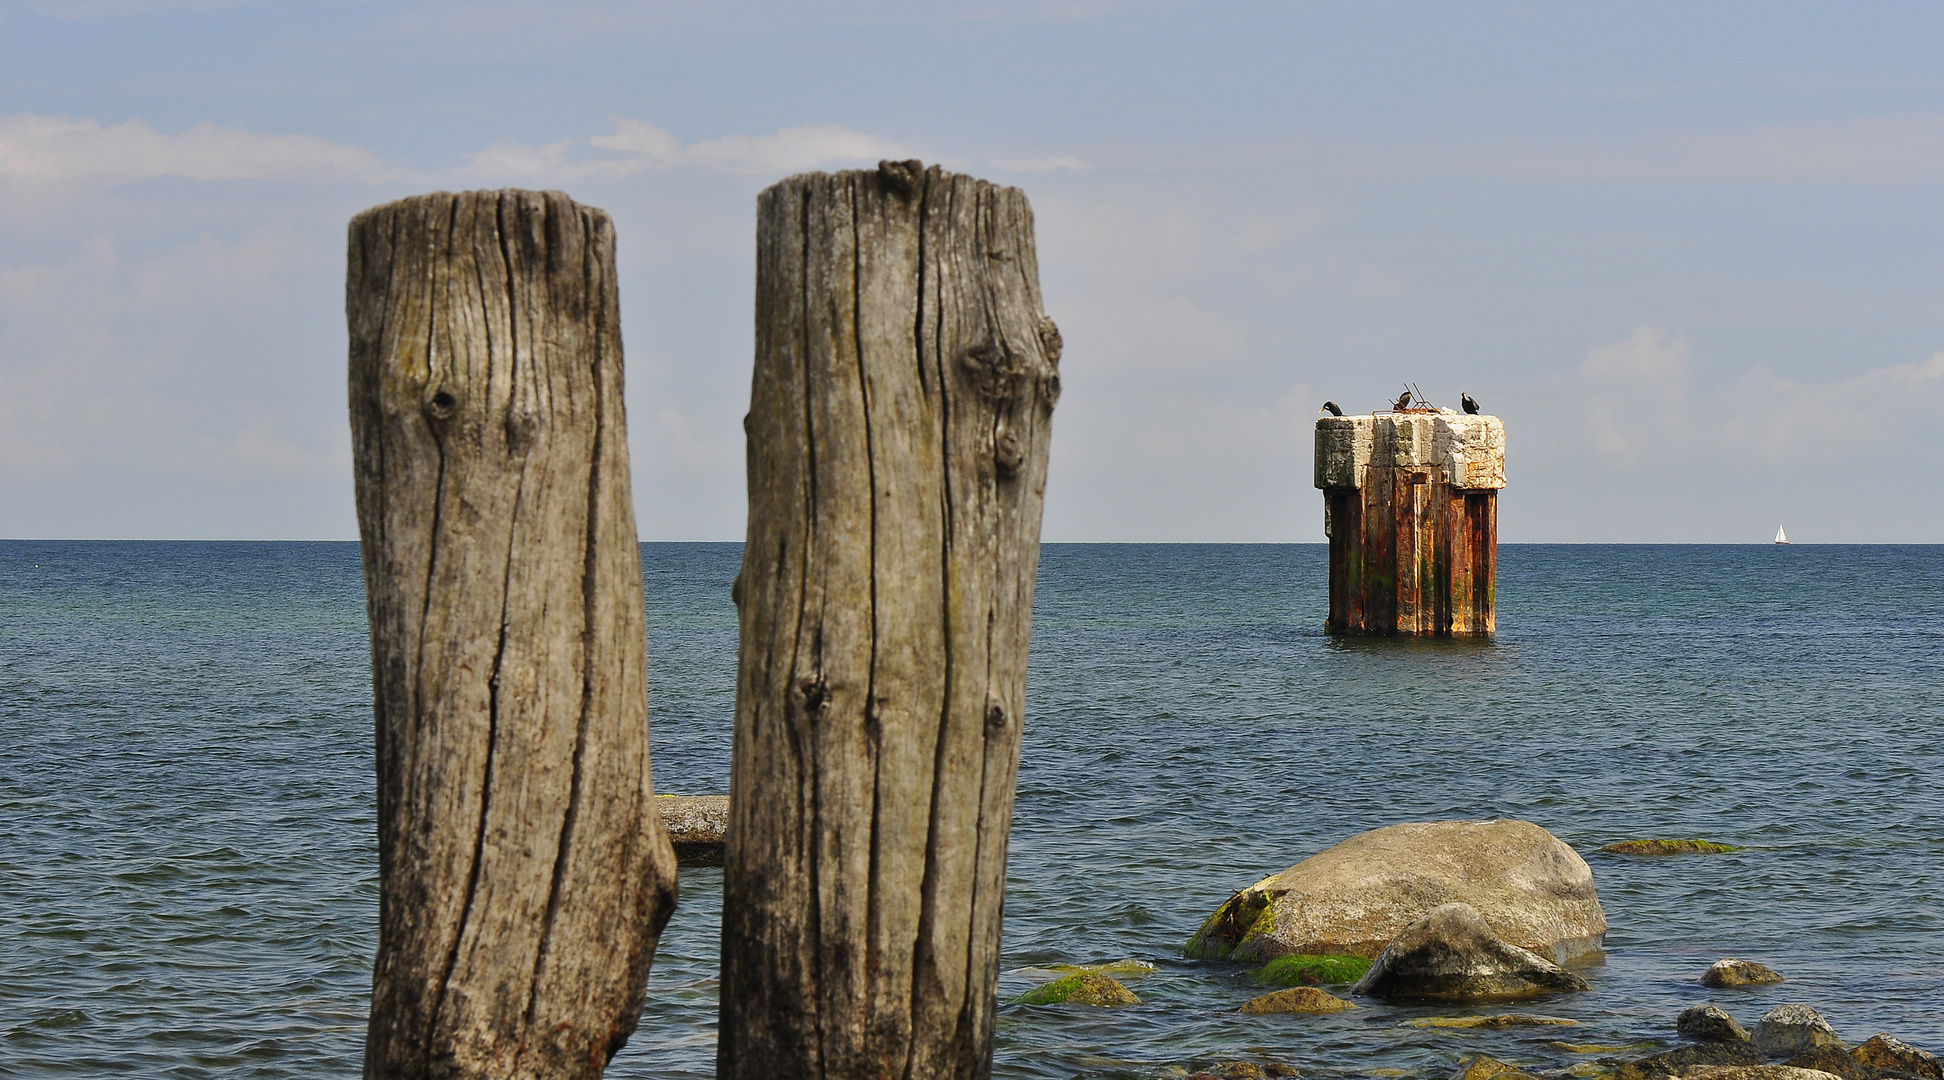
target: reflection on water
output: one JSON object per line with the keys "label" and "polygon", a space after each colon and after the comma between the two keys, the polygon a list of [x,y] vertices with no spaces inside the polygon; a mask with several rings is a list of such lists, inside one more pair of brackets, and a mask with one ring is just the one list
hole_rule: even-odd
{"label": "reflection on water", "polygon": [[[1481,1050],[1532,1069],[1565,1069],[1668,1040],[1679,1008],[1714,999],[1745,1023],[1782,1001],[1814,1003],[1852,1043],[1881,1030],[1944,1051],[1944,772],[1944,549],[1925,547],[1519,547],[1501,549],[1497,643],[1327,638],[1320,546],[1051,546],[1044,552],[1009,886],[1003,997],[1024,993],[1050,964],[1146,960],[1136,1008],[1002,1007],[995,1073],[1015,1077],[1156,1077],[1230,1060],[1283,1061],[1312,1076],[1442,1076],[1463,1055]],[[322,1076],[356,1074],[375,912],[368,666],[354,545],[4,544],[0,547],[0,866],[10,918],[0,924],[0,1064],[31,1075]],[[1258,991],[1239,966],[1181,960],[1179,945],[1229,892],[1359,831],[1400,820],[1501,816],[1536,820],[1588,857],[1612,926],[1607,963],[1587,970],[1592,992],[1500,1010],[1367,1007],[1328,1016],[1243,1017],[1234,1010]],[[647,546],[656,778],[661,791],[725,791],[734,678],[736,545]],[[699,1077],[712,1074],[720,870],[692,869],[657,958],[644,1025],[609,1075]],[[1739,854],[1655,859],[1601,855],[1600,844],[1637,836],[1699,837],[1749,847]],[[1709,992],[1693,979],[1724,954],[1761,959],[1790,977],[1779,987]],[[1498,1010],[1576,1018],[1578,1027],[1489,1030],[1412,1026],[1411,1019]]]}

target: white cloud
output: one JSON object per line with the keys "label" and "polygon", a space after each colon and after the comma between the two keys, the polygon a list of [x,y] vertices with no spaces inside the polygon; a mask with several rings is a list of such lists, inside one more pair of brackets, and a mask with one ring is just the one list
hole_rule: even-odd
{"label": "white cloud", "polygon": [[1568,457],[1587,452],[1620,464],[1662,463],[1678,455],[1708,457],[1760,466],[1797,468],[1811,462],[1874,459],[1881,448],[1897,443],[1907,448],[1892,455],[1903,456],[1927,442],[1912,439],[1908,418],[1944,408],[1944,350],[1924,360],[1870,369],[1853,377],[1806,383],[1778,376],[1758,365],[1730,383],[1709,383],[1704,407],[1696,405],[1694,365],[1689,344],[1679,336],[1643,325],[1622,341],[1594,347],[1566,386],[1571,408],[1546,410],[1558,417],[1544,439]]}
{"label": "white cloud", "polygon": [[381,170],[379,160],[366,150],[304,135],[265,135],[202,124],[178,135],[167,135],[137,120],[106,127],[91,119],[18,114],[0,120],[0,178],[22,185],[120,184],[165,177],[204,180],[307,179],[336,180],[373,177]]}
{"label": "white cloud", "polygon": [[1678,446],[1689,433],[1687,399],[1691,361],[1689,345],[1682,338],[1648,326],[1639,326],[1624,340],[1591,348],[1577,373],[1580,383],[1574,396],[1583,404],[1587,434],[1599,455],[1627,460],[1664,453]]}
{"label": "white cloud", "polygon": [[[329,472],[349,466],[348,455],[312,452],[293,442],[266,431],[248,428],[238,433],[227,450],[228,455],[252,470],[285,476]],[[205,444],[213,446],[213,440],[206,439]]]}
{"label": "white cloud", "polygon": [[1023,159],[995,159],[991,162],[995,167],[1009,171],[1033,173],[1047,173],[1064,170],[1082,173],[1092,167],[1086,162],[1074,156],[1054,156],[1050,157]]}
{"label": "white cloud", "polygon": [[693,166],[733,173],[789,173],[839,164],[870,164],[880,160],[909,158],[915,155],[894,142],[836,125],[797,126],[762,136],[731,135],[685,145],[665,129],[639,121],[618,119],[613,133],[582,140],[567,140],[536,147],[505,141],[470,156],[469,173],[479,176],[555,180],[569,180],[592,176],[625,176],[647,170]]}
{"label": "white cloud", "polygon": [[1095,372],[1156,377],[1182,376],[1233,363],[1245,354],[1244,337],[1231,317],[1202,304],[1201,280],[1220,259],[1224,244],[1194,211],[1177,206],[1157,210],[1139,206],[1049,198],[1039,202],[1036,214],[1039,250],[1063,252],[1056,276],[1048,275],[1048,313],[1061,325],[1067,344],[1067,366],[1076,379]]}
{"label": "white cloud", "polygon": [[[1859,459],[1873,459],[1872,448],[1900,437],[1907,438],[1944,404],[1944,350],[1925,360],[1875,368],[1853,377],[1821,383],[1804,383],[1777,377],[1760,367],[1742,376],[1729,395],[1732,404],[1721,428],[1725,445],[1740,456],[1764,462],[1798,462],[1841,455]],[[1928,458],[1931,439],[1920,437],[1909,446]]]}

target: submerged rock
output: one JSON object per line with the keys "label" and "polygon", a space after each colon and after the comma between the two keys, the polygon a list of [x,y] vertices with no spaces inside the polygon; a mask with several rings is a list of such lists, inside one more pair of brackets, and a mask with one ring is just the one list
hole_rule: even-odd
{"label": "submerged rock", "polygon": [[1610,1080],[1653,1080],[1684,1075],[1685,1071],[1699,1067],[1764,1065],[1767,1057],[1750,1043],[1738,1043],[1714,1043],[1681,1047],[1623,1063],[1611,1075]]}
{"label": "submerged rock", "polygon": [[1579,1021],[1565,1018],[1518,1014],[1503,1014],[1490,1016],[1468,1017],[1423,1017],[1404,1021],[1401,1026],[1428,1028],[1477,1029],[1496,1030],[1517,1027],[1540,1026],[1577,1026]]}
{"label": "submerged rock", "polygon": [[1255,1080],[1259,1078],[1273,1078],[1294,1077],[1299,1075],[1294,1068],[1278,1062],[1257,1063],[1237,1061],[1219,1064],[1209,1070],[1191,1074],[1183,1080]]}
{"label": "submerged rock", "polygon": [[1678,1016],[1676,1026],[1678,1031],[1705,1040],[1737,1042],[1748,1042],[1751,1035],[1725,1011],[1711,1003],[1687,1008]]}
{"label": "submerged rock", "polygon": [[1140,1003],[1138,998],[1112,977],[1093,971],[1082,971],[1047,983],[1019,997],[1014,1003],[1032,1005],[1063,1004],[1078,1004],[1110,1007]]}
{"label": "submerged rock", "polygon": [[1478,912],[1464,903],[1443,904],[1407,927],[1390,942],[1352,993],[1387,999],[1481,1002],[1524,999],[1551,993],[1588,989],[1588,983],[1539,955],[1501,940]]}
{"label": "submerged rock", "polygon": [[1464,1061],[1456,1072],[1452,1074],[1451,1080],[1493,1080],[1493,1078],[1510,1078],[1510,1080],[1535,1080],[1531,1075],[1514,1066],[1485,1054],[1478,1054]]}
{"label": "submerged rock", "polygon": [[1359,956],[1326,956],[1298,954],[1278,957],[1251,975],[1257,985],[1300,986],[1356,983],[1372,966],[1371,958]]}
{"label": "submerged rock", "polygon": [[1851,1055],[1856,1061],[1875,1068],[1894,1070],[1930,1080],[1944,1080],[1944,1070],[1936,1056],[1884,1033],[1879,1033],[1852,1050]]}
{"label": "submerged rock", "polygon": [[1619,842],[1602,847],[1600,851],[1613,854],[1642,855],[1709,854],[1737,852],[1744,849],[1740,847],[1699,840],[1639,839]]}
{"label": "submerged rock", "polygon": [[1250,1015],[1290,1014],[1327,1014],[1355,1008],[1354,1004],[1314,987],[1301,986],[1269,993],[1253,999],[1243,1005],[1240,1011]]}
{"label": "submerged rock", "polygon": [[1375,956],[1407,926],[1441,904],[1461,902],[1475,908],[1503,941],[1562,963],[1599,954],[1607,926],[1589,868],[1574,850],[1533,823],[1511,820],[1407,823],[1362,833],[1232,895],[1205,922],[1183,950],[1190,957],[1259,962],[1289,954]]}
{"label": "submerged rock", "polygon": [[1781,975],[1767,966],[1751,961],[1725,957],[1711,965],[1700,978],[1701,984],[1714,988],[1728,988],[1749,985],[1765,985],[1778,984],[1785,981]]}
{"label": "submerged rock", "polygon": [[1843,1049],[1841,1040],[1820,1013],[1807,1005],[1789,1004],[1772,1009],[1761,1018],[1753,1035],[1753,1042],[1760,1050],[1772,1057],[1789,1058],[1815,1047]]}

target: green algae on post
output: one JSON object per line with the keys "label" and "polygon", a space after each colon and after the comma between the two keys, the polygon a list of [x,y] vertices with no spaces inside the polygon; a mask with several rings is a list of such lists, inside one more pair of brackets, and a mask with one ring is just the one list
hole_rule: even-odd
{"label": "green algae on post", "polygon": [[1252,980],[1258,985],[1288,986],[1354,983],[1366,973],[1373,962],[1371,958],[1361,956],[1297,954],[1277,957],[1252,974]]}
{"label": "green algae on post", "polygon": [[1625,841],[1605,846],[1599,850],[1607,853],[1633,855],[1715,854],[1742,851],[1740,847],[1698,840],[1642,839]]}

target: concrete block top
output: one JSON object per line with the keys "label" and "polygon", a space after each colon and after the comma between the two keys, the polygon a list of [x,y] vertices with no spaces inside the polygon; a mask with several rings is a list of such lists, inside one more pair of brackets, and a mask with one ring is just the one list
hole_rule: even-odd
{"label": "concrete block top", "polygon": [[1317,419],[1313,481],[1317,488],[1362,488],[1369,465],[1443,470],[1445,482],[1454,489],[1495,490],[1504,487],[1504,424],[1495,416],[1465,414],[1446,409],[1336,417],[1327,416]]}

